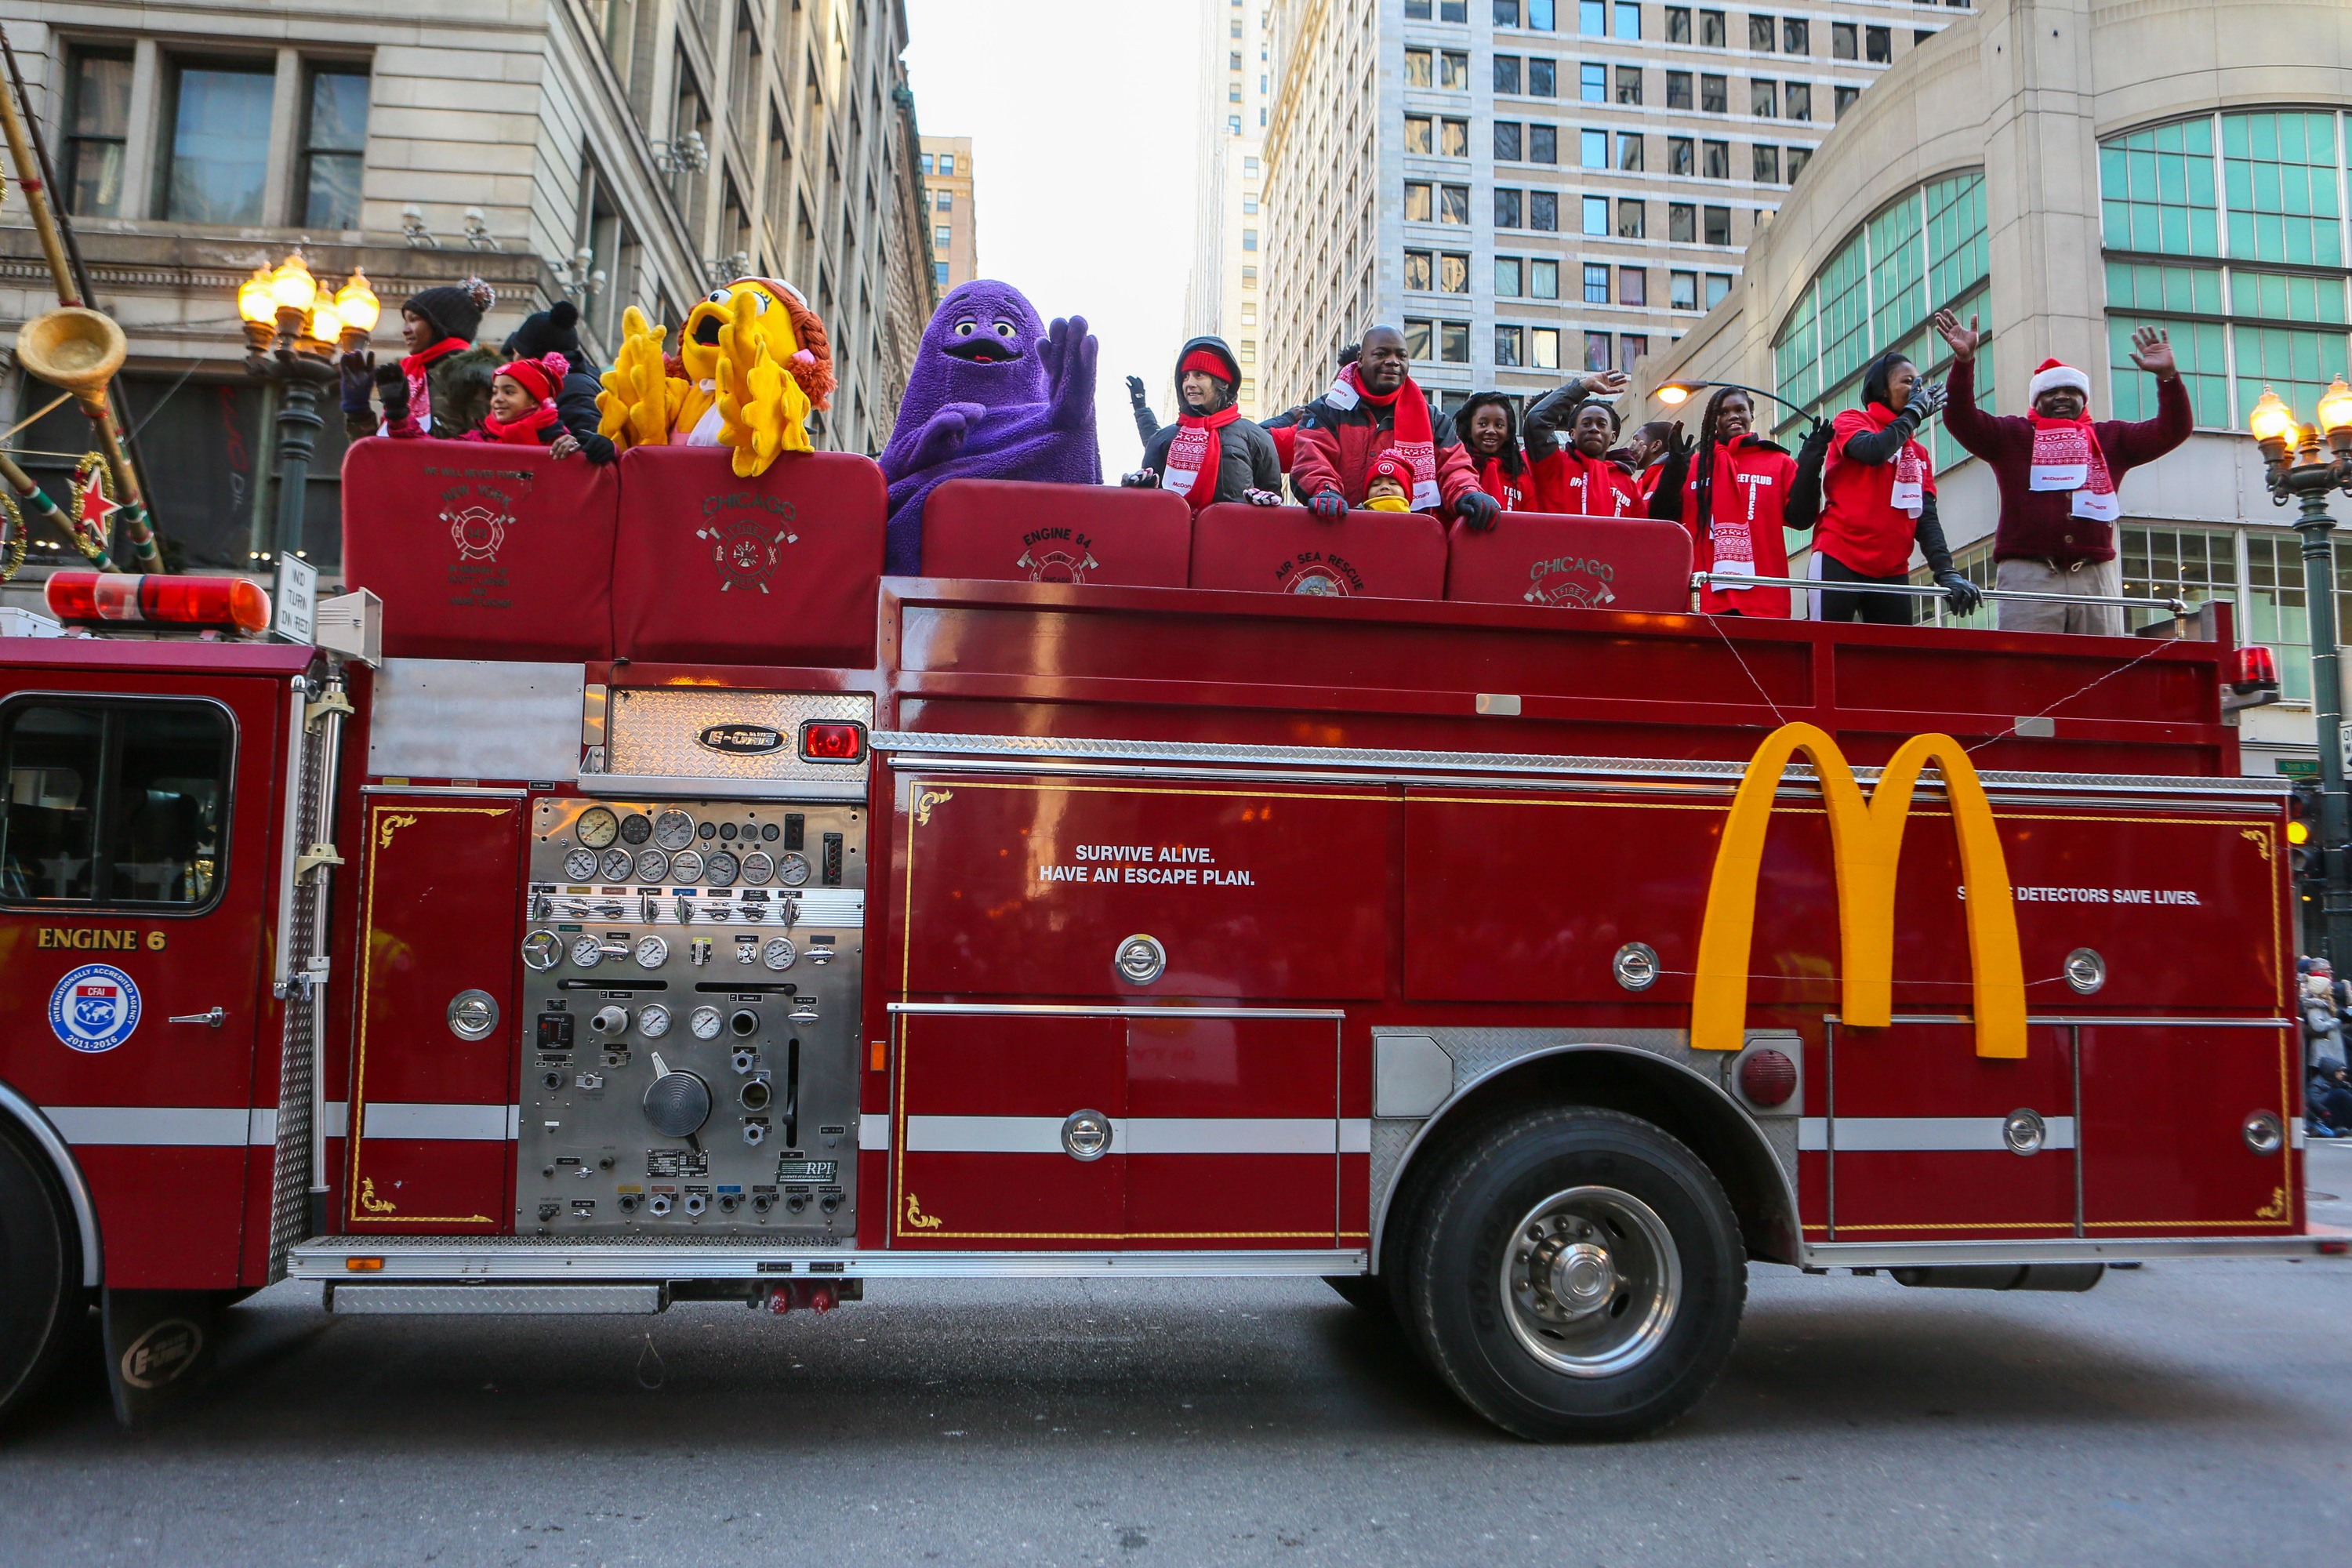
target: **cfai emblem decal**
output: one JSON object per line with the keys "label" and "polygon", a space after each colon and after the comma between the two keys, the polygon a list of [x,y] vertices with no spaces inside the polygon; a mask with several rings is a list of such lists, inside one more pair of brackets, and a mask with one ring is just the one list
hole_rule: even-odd
{"label": "cfai emblem decal", "polygon": [[511,498],[499,490],[483,485],[461,485],[443,493],[440,521],[446,524],[459,562],[495,562],[509,529],[516,523]]}
{"label": "cfai emblem decal", "polygon": [[733,724],[717,724],[704,728],[698,736],[698,744],[713,752],[734,755],[755,755],[773,752],[784,749],[786,737],[779,731],[765,726]]}
{"label": "cfai emblem decal", "polygon": [[780,564],[782,548],[797,542],[797,534],[788,529],[795,511],[791,502],[751,493],[705,497],[703,507],[705,525],[696,531],[696,537],[709,543],[722,593],[730,591],[767,593],[769,581]]}
{"label": "cfai emblem decal", "polygon": [[1275,568],[1281,593],[1320,596],[1348,596],[1363,593],[1365,587],[1360,572],[1341,557],[1322,551],[1304,551]]}
{"label": "cfai emblem decal", "polygon": [[142,1004],[137,985],[125,972],[108,964],[89,964],[68,972],[57,984],[50,997],[49,1016],[53,1030],[63,1045],[81,1053],[95,1054],[111,1050],[129,1038],[140,1020]]}
{"label": "cfai emblem decal", "polygon": [[1522,598],[1528,604],[1558,607],[1600,608],[1614,602],[1612,563],[1588,558],[1567,556],[1535,562],[1529,568],[1529,584]]}
{"label": "cfai emblem decal", "polygon": [[1099,569],[1100,563],[1092,554],[1090,539],[1070,528],[1040,528],[1023,536],[1024,552],[1014,564],[1017,569],[1026,572],[1031,582],[1063,584],[1084,584],[1088,572]]}

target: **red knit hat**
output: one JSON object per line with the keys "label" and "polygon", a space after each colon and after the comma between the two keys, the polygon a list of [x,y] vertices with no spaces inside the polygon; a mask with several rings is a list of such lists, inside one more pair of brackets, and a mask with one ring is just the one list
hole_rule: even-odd
{"label": "red knit hat", "polygon": [[1367,474],[1367,484],[1372,479],[1385,477],[1396,481],[1409,496],[1414,489],[1414,473],[1411,464],[1391,451],[1383,451],[1372,462]]}
{"label": "red knit hat", "polygon": [[518,358],[499,367],[496,374],[515,380],[541,403],[553,399],[570,368],[569,362],[563,354],[552,352],[538,358]]}

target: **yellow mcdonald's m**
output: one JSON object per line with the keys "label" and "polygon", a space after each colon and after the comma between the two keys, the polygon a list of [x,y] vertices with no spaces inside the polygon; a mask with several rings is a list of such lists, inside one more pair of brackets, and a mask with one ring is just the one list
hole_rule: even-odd
{"label": "yellow mcdonald's m", "polygon": [[1735,795],[1713,869],[1698,952],[1691,1042],[1698,1049],[1736,1050],[1743,1047],[1755,910],[1766,834],[1784,769],[1800,751],[1811,762],[1824,795],[1832,843],[1840,916],[1843,1023],[1864,1027],[1890,1025],[1895,888],[1904,832],[1920,774],[1931,762],[1942,774],[1960,853],[1973,982],[1977,1056],[2016,1058],[2026,1056],[2026,1014],[2020,945],[2005,858],[1987,796],[1966,751],[1946,734],[1917,735],[1903,744],[1883,770],[1874,795],[1866,799],[1835,740],[1815,725],[1792,721],[1769,735],[1752,757]]}

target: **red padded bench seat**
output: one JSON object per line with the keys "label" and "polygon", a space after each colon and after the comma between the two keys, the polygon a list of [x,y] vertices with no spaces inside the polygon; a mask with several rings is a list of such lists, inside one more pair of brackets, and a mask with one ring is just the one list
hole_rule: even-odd
{"label": "red padded bench seat", "polygon": [[369,588],[383,601],[383,652],[392,657],[600,661],[612,656],[611,583],[621,487],[615,465],[593,466],[578,456],[558,460],[543,448],[423,438],[365,437],[351,444],[342,465],[343,573],[348,589]]}
{"label": "red padded bench seat", "polygon": [[1475,533],[1458,522],[1450,531],[1445,597],[1450,601],[1675,613],[1690,609],[1691,535],[1675,522],[1653,520],[1505,511],[1491,531]]}
{"label": "red padded bench seat", "polygon": [[706,447],[635,447],[622,456],[619,512],[612,570],[613,644],[616,656],[637,661],[866,667],[874,660],[887,489],[877,464],[859,455],[785,452],[759,478],[737,478],[729,449]]}
{"label": "red padded bench seat", "polygon": [[1446,564],[1445,534],[1436,517],[1352,510],[1338,521],[1326,521],[1302,507],[1260,508],[1242,503],[1223,503],[1204,508],[1194,520],[1190,585],[1202,588],[1435,600],[1444,597]]}
{"label": "red padded bench seat", "polygon": [[1175,587],[1187,585],[1193,518],[1182,497],[1170,490],[961,479],[941,483],[925,500],[921,570],[926,577]]}

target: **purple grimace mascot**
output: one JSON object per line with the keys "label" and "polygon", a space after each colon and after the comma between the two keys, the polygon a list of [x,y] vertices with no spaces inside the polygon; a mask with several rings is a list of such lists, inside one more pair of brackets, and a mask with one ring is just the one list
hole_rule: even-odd
{"label": "purple grimace mascot", "polygon": [[1022,292],[1003,282],[979,279],[956,288],[944,300],[925,331],[888,445],[879,459],[888,488],[887,572],[908,575],[919,572],[924,504],[931,489],[946,479],[971,478],[1083,484],[1101,482],[1094,406],[1097,345],[1082,317],[1055,320],[1048,330]]}

